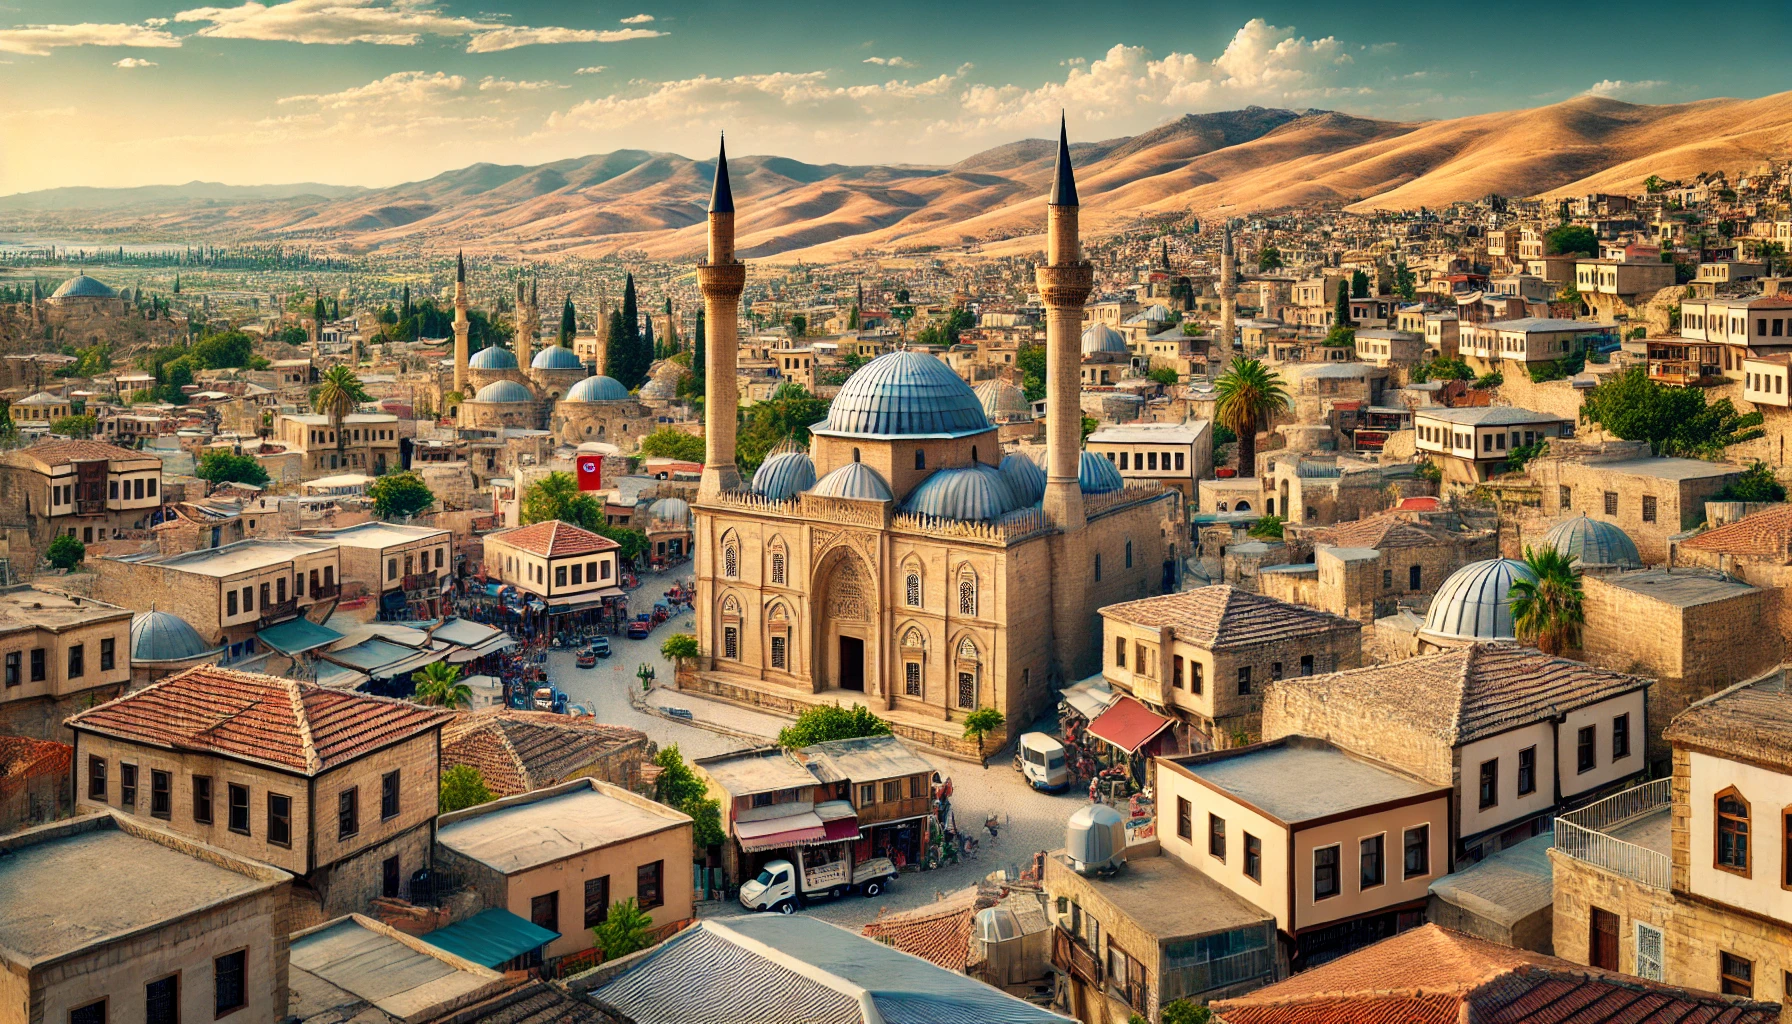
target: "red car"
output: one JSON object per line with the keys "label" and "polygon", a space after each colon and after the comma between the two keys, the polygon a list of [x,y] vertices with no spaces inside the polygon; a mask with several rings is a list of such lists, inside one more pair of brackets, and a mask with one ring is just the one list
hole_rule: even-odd
{"label": "red car", "polygon": [[629,639],[644,639],[650,636],[651,626],[648,622],[632,621],[627,626],[626,634]]}

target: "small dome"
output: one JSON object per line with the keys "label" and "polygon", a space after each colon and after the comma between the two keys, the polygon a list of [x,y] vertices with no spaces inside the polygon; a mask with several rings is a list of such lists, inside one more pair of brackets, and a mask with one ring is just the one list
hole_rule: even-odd
{"label": "small dome", "polygon": [[657,376],[646,382],[640,389],[639,394],[641,398],[653,400],[668,400],[676,397],[677,391],[677,381],[663,376]]}
{"label": "small dome", "polygon": [[[610,377],[599,375],[580,380],[569,389],[562,401],[571,402],[596,402],[629,401],[632,397],[628,391],[621,383]],[[537,368],[541,367],[539,358],[532,364]]]}
{"label": "small dome", "polygon": [[678,523],[689,525],[691,520],[691,509],[688,503],[679,498],[667,497],[653,502],[648,509],[649,516],[656,521]]}
{"label": "small dome", "polygon": [[1422,632],[1440,638],[1466,640],[1514,640],[1515,635],[1509,590],[1516,579],[1536,581],[1536,576],[1524,563],[1510,559],[1497,558],[1468,564],[1449,576],[1433,598]]}
{"label": "small dome", "polygon": [[130,631],[131,657],[134,662],[178,662],[200,657],[214,652],[217,648],[208,646],[190,624],[174,614],[154,610],[134,617]]}
{"label": "small dome", "polygon": [[1086,494],[1102,494],[1120,490],[1124,487],[1124,481],[1117,467],[1104,456],[1088,451],[1083,451],[1080,458],[1079,473],[1079,487]]}
{"label": "small dome", "polygon": [[1145,321],[1153,323],[1162,323],[1167,322],[1172,318],[1169,309],[1164,305],[1153,304],[1146,307],[1140,315]]}
{"label": "small dome", "polygon": [[585,365],[570,348],[558,345],[545,347],[534,356],[531,362],[531,368],[541,370],[557,370],[582,369]]}
{"label": "small dome", "polygon": [[751,489],[759,495],[776,500],[787,500],[816,485],[816,475],[813,462],[807,452],[791,451],[772,455],[765,459],[752,476]]}
{"label": "small dome", "polygon": [[996,906],[986,908],[976,913],[973,923],[973,937],[987,945],[1005,942],[1023,937],[1024,933],[1016,915],[1010,908]]}
{"label": "small dome", "polygon": [[498,380],[486,385],[476,393],[474,401],[488,403],[533,402],[534,398],[529,389],[516,381],[508,380]]}
{"label": "small dome", "polygon": [[809,492],[819,496],[889,501],[894,499],[888,485],[875,470],[861,462],[853,462],[841,466],[820,479]]}
{"label": "small dome", "polygon": [[84,274],[79,274],[61,284],[53,293],[51,298],[113,298],[119,295],[114,289]]}
{"label": "small dome", "polygon": [[971,466],[942,469],[933,473],[911,492],[904,506],[905,512],[958,520],[995,520],[1021,506],[1007,478],[999,469],[980,463]]}
{"label": "small dome", "polygon": [[493,345],[482,349],[471,357],[468,364],[471,369],[486,370],[512,370],[518,368],[517,359],[508,349]]}
{"label": "small dome", "polygon": [[1032,407],[1022,388],[1006,380],[998,379],[980,383],[974,391],[989,421],[998,423],[1032,420]]}
{"label": "small dome", "polygon": [[1104,323],[1093,323],[1082,331],[1081,340],[1081,350],[1083,355],[1087,355],[1103,353],[1130,354],[1124,338],[1116,329]]}
{"label": "small dome", "polygon": [[1635,543],[1621,528],[1612,523],[1591,519],[1583,514],[1559,523],[1545,535],[1544,542],[1561,554],[1576,559],[1575,566],[1584,569],[1601,569],[1612,568],[1635,569],[1644,567]]}
{"label": "small dome", "polygon": [[931,355],[915,351],[901,350],[880,356],[855,372],[845,383],[831,404],[828,420],[813,429],[814,433],[839,436],[889,437],[959,437],[992,429],[975,392],[945,364]]}
{"label": "small dome", "polygon": [[1002,459],[1000,470],[1007,479],[1021,507],[1040,502],[1044,494],[1047,480],[1045,472],[1033,459],[1018,453],[1010,453]]}

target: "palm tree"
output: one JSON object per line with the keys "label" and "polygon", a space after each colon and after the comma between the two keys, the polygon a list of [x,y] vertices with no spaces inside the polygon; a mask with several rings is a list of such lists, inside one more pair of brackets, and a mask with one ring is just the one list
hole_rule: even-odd
{"label": "palm tree", "polygon": [[1579,570],[1574,566],[1575,556],[1562,554],[1552,546],[1537,550],[1526,546],[1523,560],[1537,579],[1514,578],[1510,591],[1515,632],[1520,639],[1534,644],[1545,653],[1556,655],[1579,646],[1581,627],[1584,623],[1583,593]]}
{"label": "palm tree", "polygon": [[345,446],[345,437],[342,426],[346,416],[354,412],[359,403],[369,399],[358,378],[349,367],[340,364],[331,367],[323,374],[313,400],[316,411],[329,417],[335,434],[339,455]]}
{"label": "palm tree", "polygon": [[1216,416],[1219,422],[1235,433],[1238,439],[1238,470],[1241,476],[1255,476],[1256,434],[1260,426],[1266,425],[1272,415],[1288,406],[1289,396],[1281,376],[1256,359],[1236,355],[1228,368],[1215,382],[1217,391]]}
{"label": "palm tree", "polygon": [[445,662],[435,662],[412,673],[414,688],[412,700],[420,704],[445,707],[449,709],[470,708],[472,703],[472,693],[467,683],[461,681],[461,667]]}

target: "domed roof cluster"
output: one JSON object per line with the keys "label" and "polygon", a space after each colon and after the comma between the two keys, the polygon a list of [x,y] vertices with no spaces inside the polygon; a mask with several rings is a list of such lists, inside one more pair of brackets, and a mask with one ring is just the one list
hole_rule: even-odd
{"label": "domed roof cluster", "polygon": [[831,404],[828,418],[811,432],[830,436],[887,437],[960,437],[993,429],[980,401],[968,385],[941,360],[924,353],[902,349],[878,357],[854,373],[845,383]]}
{"label": "domed roof cluster", "polygon": [[488,384],[476,393],[473,401],[487,403],[533,402],[535,398],[528,388],[515,381],[509,380],[499,380]]}
{"label": "domed roof cluster", "polygon": [[1545,535],[1544,542],[1562,555],[1574,558],[1576,567],[1584,569],[1607,569],[1612,568],[1635,569],[1644,567],[1639,552],[1633,541],[1621,528],[1612,523],[1591,519],[1583,514],[1559,523]]}
{"label": "domed roof cluster", "polygon": [[1515,640],[1510,591],[1515,580],[1537,581],[1536,575],[1521,561],[1497,558],[1467,564],[1449,576],[1433,598],[1422,632],[1435,637],[1458,640]]}
{"label": "domed roof cluster", "polygon": [[1022,388],[1005,379],[993,379],[977,385],[974,391],[987,418],[994,423],[1028,421],[1033,418],[1032,407]]}
{"label": "domed roof cluster", "polygon": [[673,497],[666,497],[653,502],[648,509],[649,516],[655,521],[676,523],[687,525],[691,524],[692,510],[688,503],[681,499]]}
{"label": "domed roof cluster", "polygon": [[1124,486],[1124,481],[1117,467],[1105,457],[1094,452],[1084,451],[1080,455],[1079,474],[1079,487],[1086,494],[1103,494],[1121,490]]}
{"label": "domed roof cluster", "polygon": [[944,469],[934,472],[910,493],[903,509],[909,513],[961,520],[994,520],[1026,504],[1020,501],[1010,484],[1008,476],[1000,470],[982,463]]}
{"label": "domed roof cluster", "polygon": [[153,610],[135,616],[130,629],[131,658],[135,662],[176,662],[189,660],[213,653],[219,648],[209,647],[192,626],[183,619],[173,614]]}
{"label": "domed roof cluster", "polygon": [[893,495],[888,485],[875,470],[861,462],[850,462],[832,471],[818,481],[809,492],[819,496],[827,497],[893,501]]}
{"label": "domed roof cluster", "polygon": [[99,281],[84,274],[80,274],[64,282],[52,293],[51,298],[113,298],[119,296],[115,290]]}
{"label": "domed roof cluster", "polygon": [[1081,350],[1083,355],[1109,353],[1125,355],[1130,354],[1124,338],[1117,330],[1107,324],[1096,322],[1084,329],[1081,336]]}
{"label": "domed roof cluster", "polygon": [[805,451],[795,450],[776,453],[767,457],[752,476],[751,489],[757,494],[775,500],[788,500],[816,485],[817,478],[812,458]]}
{"label": "domed roof cluster", "polygon": [[[580,380],[570,387],[562,401],[573,402],[596,402],[629,401],[631,396],[626,387],[614,379],[606,376],[596,375]],[[539,359],[534,362],[539,365]]]}
{"label": "domed roof cluster", "polygon": [[1018,500],[1022,506],[1035,504],[1043,498],[1046,486],[1046,474],[1036,461],[1023,454],[1011,453],[1003,457],[999,469],[1007,479]]}
{"label": "domed roof cluster", "polygon": [[571,349],[560,345],[553,345],[544,348],[534,356],[531,362],[531,368],[539,370],[557,370],[582,369],[585,365]]}
{"label": "domed roof cluster", "polygon": [[468,365],[471,369],[493,371],[518,369],[518,363],[514,355],[507,349],[493,345],[481,349],[470,358]]}

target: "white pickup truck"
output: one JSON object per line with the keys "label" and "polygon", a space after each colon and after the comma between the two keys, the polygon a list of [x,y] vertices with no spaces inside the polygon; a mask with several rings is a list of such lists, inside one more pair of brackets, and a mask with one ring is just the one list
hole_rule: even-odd
{"label": "white pickup truck", "polygon": [[[879,896],[899,872],[888,857],[871,858],[854,866],[845,857],[832,862],[798,866],[786,860],[769,861],[756,878],[742,884],[739,896],[740,903],[749,910],[774,910],[786,914],[794,913],[804,901],[825,897],[836,898],[857,890],[868,898]],[[797,854],[799,865],[803,859],[800,849]]]}

